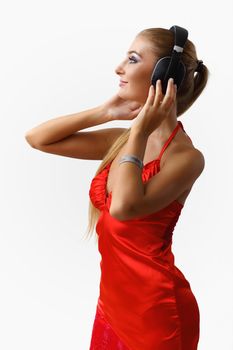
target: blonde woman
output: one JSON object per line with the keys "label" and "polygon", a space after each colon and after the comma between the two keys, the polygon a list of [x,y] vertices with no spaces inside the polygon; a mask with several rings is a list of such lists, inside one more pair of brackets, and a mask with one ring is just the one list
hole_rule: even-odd
{"label": "blonde woman", "polygon": [[[197,301],[185,276],[175,265],[172,250],[172,239],[174,229],[193,185],[204,169],[204,156],[193,144],[182,123],[177,120],[195,101],[206,86],[209,72],[206,66],[197,57],[194,44],[188,38],[183,48],[174,44],[174,26],[173,31],[161,28],[149,28],[140,32],[133,41],[126,56],[116,69],[121,81],[118,93],[101,105],[79,113],[52,119],[32,129],[26,134],[26,138],[32,147],[45,152],[76,158],[102,161],[91,183],[89,192],[90,198],[88,233],[92,232],[95,225],[98,241],[98,248],[101,255],[101,273],[100,290],[89,350],[196,350],[198,345],[200,316]],[[156,65],[162,57],[171,57],[171,51],[177,64],[184,68],[183,77],[174,74],[172,79],[158,79],[152,84],[152,74]],[[114,120],[133,120],[131,128],[107,128],[86,132],[83,129],[108,122]]]}

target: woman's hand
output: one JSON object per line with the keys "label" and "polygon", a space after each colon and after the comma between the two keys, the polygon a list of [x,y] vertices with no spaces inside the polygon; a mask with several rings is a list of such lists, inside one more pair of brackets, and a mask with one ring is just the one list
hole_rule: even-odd
{"label": "woman's hand", "polygon": [[136,130],[142,132],[148,136],[152,133],[169,114],[175,106],[176,102],[176,90],[177,92],[176,86],[171,78],[168,81],[168,83],[165,96],[163,95],[162,90],[161,80],[157,80],[156,85],[156,93],[153,85],[150,86],[148,97],[145,104],[139,113],[135,121],[131,126],[131,130]]}
{"label": "woman's hand", "polygon": [[102,105],[102,106],[105,111],[106,115],[108,115],[111,120],[131,120],[135,118],[143,107],[141,104],[135,101],[131,101],[122,99],[118,94],[116,94],[106,102]]}

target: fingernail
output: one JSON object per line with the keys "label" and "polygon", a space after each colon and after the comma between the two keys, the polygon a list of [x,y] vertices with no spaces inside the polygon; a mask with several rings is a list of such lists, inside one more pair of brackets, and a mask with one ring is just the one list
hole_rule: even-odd
{"label": "fingernail", "polygon": [[173,84],[174,83],[174,79],[172,78],[170,78],[170,80]]}

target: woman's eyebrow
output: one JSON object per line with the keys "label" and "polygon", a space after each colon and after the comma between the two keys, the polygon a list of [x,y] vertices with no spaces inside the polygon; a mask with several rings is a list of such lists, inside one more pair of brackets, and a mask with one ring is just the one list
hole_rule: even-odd
{"label": "woman's eyebrow", "polygon": [[127,54],[135,53],[140,57],[142,57],[139,53],[133,50],[129,51],[128,50]]}

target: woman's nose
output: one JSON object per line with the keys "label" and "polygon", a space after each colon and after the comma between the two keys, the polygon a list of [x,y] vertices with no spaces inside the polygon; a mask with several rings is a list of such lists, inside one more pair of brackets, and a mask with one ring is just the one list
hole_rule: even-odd
{"label": "woman's nose", "polygon": [[122,66],[122,63],[118,65],[115,69],[115,73],[118,74],[123,74],[124,72],[124,70]]}

